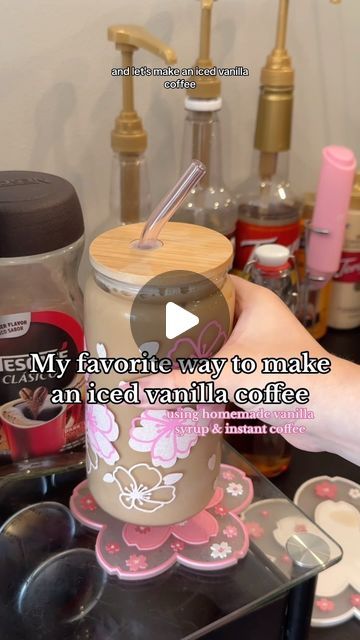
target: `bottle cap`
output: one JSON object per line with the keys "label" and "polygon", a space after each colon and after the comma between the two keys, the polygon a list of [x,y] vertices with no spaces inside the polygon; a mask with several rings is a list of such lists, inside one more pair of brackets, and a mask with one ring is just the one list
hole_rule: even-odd
{"label": "bottle cap", "polygon": [[221,97],[210,99],[197,99],[187,96],[185,99],[185,109],[193,111],[204,112],[211,112],[220,110],[222,107],[222,99]]}
{"label": "bottle cap", "polygon": [[81,206],[74,187],[66,180],[60,177],[50,174],[31,171],[5,171],[0,173],[0,258],[20,257],[31,256],[54,251],[69,245],[78,240],[84,234],[84,226]]}
{"label": "bottle cap", "polygon": [[279,267],[285,265],[289,259],[290,255],[290,251],[287,247],[277,244],[265,244],[256,248],[255,253],[255,258],[258,263],[263,266],[274,267]]}

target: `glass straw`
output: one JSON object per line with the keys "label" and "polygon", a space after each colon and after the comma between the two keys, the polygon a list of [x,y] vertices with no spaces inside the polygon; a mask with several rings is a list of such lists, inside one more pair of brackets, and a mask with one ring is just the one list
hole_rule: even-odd
{"label": "glass straw", "polygon": [[164,197],[152,212],[144,226],[140,239],[137,244],[137,248],[144,249],[151,249],[158,246],[157,238],[164,224],[171,218],[190,192],[202,178],[206,174],[206,169],[203,163],[198,160],[193,160],[187,169],[174,186]]}

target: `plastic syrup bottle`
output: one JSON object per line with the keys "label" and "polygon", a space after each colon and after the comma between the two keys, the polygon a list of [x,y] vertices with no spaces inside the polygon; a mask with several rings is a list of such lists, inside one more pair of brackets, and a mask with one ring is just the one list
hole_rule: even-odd
{"label": "plastic syrup bottle", "polygon": [[256,248],[254,258],[245,265],[245,272],[248,276],[249,281],[267,288],[271,290],[278,295],[294,314],[296,313],[298,300],[298,281],[294,261],[288,248],[278,244],[267,244]]}
{"label": "plastic syrup bottle", "polygon": [[[297,311],[298,297],[298,280],[294,261],[288,248],[277,244],[260,245],[256,248],[253,259],[248,262],[244,270],[244,274],[250,281],[274,291],[293,312]],[[267,477],[274,477],[285,471],[289,466],[291,459],[291,445],[279,434],[269,432],[269,425],[265,425],[266,433],[231,435],[226,437],[229,442]],[[255,419],[246,419],[246,425],[253,427],[263,428],[264,424]],[[239,410],[235,405],[231,405],[230,410]]]}

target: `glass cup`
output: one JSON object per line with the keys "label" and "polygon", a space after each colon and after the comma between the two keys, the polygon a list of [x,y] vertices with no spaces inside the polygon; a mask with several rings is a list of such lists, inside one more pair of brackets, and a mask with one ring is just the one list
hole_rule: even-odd
{"label": "glass cup", "polygon": [[[85,290],[85,331],[87,348],[92,357],[135,358],[146,350],[149,357],[170,357],[175,365],[178,357],[208,358],[214,356],[224,344],[231,330],[234,310],[234,289],[227,272],[232,260],[232,245],[226,238],[214,231],[197,226],[171,222],[166,224],[160,236],[160,243],[154,249],[142,250],[136,247],[136,239],[140,236],[142,224],[117,228],[98,237],[89,248],[93,271]],[[89,488],[99,506],[117,519],[140,525],[166,525],[183,521],[201,511],[212,497],[221,459],[221,434],[213,432],[212,427],[218,420],[209,418],[207,412],[224,409],[223,405],[195,405],[142,407],[137,404],[88,404],[86,408],[87,450],[87,467]],[[178,337],[169,340],[165,334],[165,324],[161,321],[169,301],[198,316],[199,323]],[[89,376],[97,388],[120,389],[140,375],[121,375],[112,371]],[[134,330],[134,321],[141,330]],[[135,343],[134,334],[141,336]]]}

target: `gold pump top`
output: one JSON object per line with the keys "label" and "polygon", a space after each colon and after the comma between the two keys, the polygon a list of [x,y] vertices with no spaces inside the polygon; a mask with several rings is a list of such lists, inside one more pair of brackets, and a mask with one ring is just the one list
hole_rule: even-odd
{"label": "gold pump top", "polygon": [[294,76],[291,60],[286,48],[286,41],[288,17],[289,0],[279,0],[276,39],[275,46],[267,59],[266,63],[261,72],[261,85],[258,108],[254,147],[262,152],[260,160],[260,174],[263,179],[269,178],[276,170],[276,153],[290,149],[293,100]]}
{"label": "gold pump top", "polygon": [[225,275],[232,263],[233,255],[232,243],[224,236],[213,230],[195,225],[175,222],[168,222],[161,230],[159,236],[162,245],[152,249],[141,249],[136,246],[143,229],[143,223],[131,224],[109,230],[97,237],[92,243],[89,250],[90,262],[95,269],[104,275],[121,282],[139,286],[146,284],[151,278],[169,271],[181,270],[190,271],[204,276],[212,280],[216,280]]}
{"label": "gold pump top", "polygon": [[[273,155],[290,149],[293,102],[294,80],[294,72],[291,60],[286,48],[286,42],[289,6],[289,0],[279,0],[277,26],[275,47],[267,58],[266,63],[261,72],[261,87],[258,108],[254,147],[262,152],[262,157],[260,161],[260,175],[266,179],[276,166],[276,159]],[[335,4],[339,4],[342,0],[329,0]]]}
{"label": "gold pump top", "polygon": [[279,0],[278,20],[277,25],[276,43],[274,48],[268,57],[266,63],[261,72],[261,84],[271,87],[292,87],[294,82],[294,71],[292,67],[291,59],[286,49],[286,42],[288,18],[289,0]]}
{"label": "gold pump top", "polygon": [[116,48],[122,52],[122,65],[124,69],[129,69],[129,75],[121,75],[123,82],[123,105],[122,110],[116,120],[114,129],[111,135],[111,144],[114,152],[136,155],[142,154],[147,146],[147,135],[140,118],[135,110],[133,78],[131,72],[133,64],[133,55],[136,50],[142,48],[159,57],[169,64],[173,64],[177,62],[176,54],[170,47],[141,27],[134,25],[113,25],[108,28],[108,39],[115,43]]}
{"label": "gold pump top", "polygon": [[[200,39],[199,55],[195,62],[195,66],[200,68],[209,69],[214,66],[210,55],[211,31],[211,25],[212,11],[214,0],[200,0],[201,4]],[[196,76],[196,88],[187,90],[188,96],[195,99],[201,99],[208,100],[218,98],[221,94],[221,85],[220,80],[217,75],[207,76]]]}

